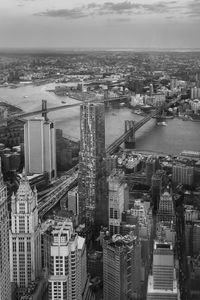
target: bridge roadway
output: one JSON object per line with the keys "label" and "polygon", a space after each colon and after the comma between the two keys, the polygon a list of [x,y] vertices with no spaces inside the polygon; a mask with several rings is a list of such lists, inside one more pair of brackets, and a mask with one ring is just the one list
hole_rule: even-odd
{"label": "bridge roadway", "polygon": [[59,110],[72,108],[75,107],[82,105],[80,104],[94,103],[109,102],[123,100],[127,99],[128,96],[118,96],[120,97],[115,97],[104,99],[93,99],[85,101],[80,102],[80,100],[73,98],[79,102],[74,104],[69,104],[52,107],[45,109],[47,110],[41,109],[35,111],[16,114],[10,115],[8,118],[8,120],[12,120],[21,118],[25,118],[31,116],[47,113]]}
{"label": "bridge roadway", "polygon": [[144,118],[135,124],[134,128],[130,128],[128,131],[123,134],[117,139],[107,148],[106,153],[112,155],[122,143],[126,141],[126,140],[132,132],[133,129],[135,133],[138,130],[146,123],[152,118],[159,114],[160,110],[156,110],[156,111],[152,113],[148,116]]}
{"label": "bridge roadway", "polygon": [[78,179],[78,171],[74,171],[76,172],[66,179],[65,177],[62,178],[61,183],[56,186],[53,190],[51,190],[41,198],[39,199],[38,200],[38,209],[39,217],[42,219],[47,212],[56,205],[67,192],[72,188],[77,185]]}

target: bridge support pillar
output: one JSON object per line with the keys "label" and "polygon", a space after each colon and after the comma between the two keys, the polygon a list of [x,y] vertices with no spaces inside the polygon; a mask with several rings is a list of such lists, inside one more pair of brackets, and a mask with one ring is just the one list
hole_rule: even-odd
{"label": "bridge support pillar", "polygon": [[135,121],[131,120],[126,120],[125,123],[125,133],[131,129],[131,132],[129,136],[125,142],[124,142],[126,150],[127,149],[133,149],[135,146]]}
{"label": "bridge support pillar", "polygon": [[47,111],[47,100],[42,100],[42,112],[43,110],[42,114],[42,118],[43,116],[46,121],[47,119],[47,114],[46,109]]}

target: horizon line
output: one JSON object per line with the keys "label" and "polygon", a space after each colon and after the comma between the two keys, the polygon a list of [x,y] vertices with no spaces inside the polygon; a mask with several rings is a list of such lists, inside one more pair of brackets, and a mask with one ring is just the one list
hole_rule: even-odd
{"label": "horizon line", "polygon": [[171,48],[161,47],[80,47],[82,46],[74,47],[36,47],[38,46],[30,47],[26,47],[16,46],[14,47],[0,47],[0,52],[4,52],[6,51],[13,52],[17,51],[24,52],[29,51],[27,52],[34,51],[47,51],[51,52],[68,51],[115,51],[145,51],[143,52],[150,51],[163,51],[168,52],[166,51],[175,52],[196,52],[200,51],[200,47],[191,48],[187,47],[169,47]]}

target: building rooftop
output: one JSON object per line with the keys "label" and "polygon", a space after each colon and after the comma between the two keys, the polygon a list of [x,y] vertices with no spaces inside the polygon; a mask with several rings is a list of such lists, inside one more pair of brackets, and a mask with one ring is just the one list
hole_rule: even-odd
{"label": "building rooftop", "polygon": [[163,289],[154,289],[153,284],[153,275],[150,275],[148,279],[148,281],[147,294],[151,294],[149,293],[156,294],[176,294],[178,293],[177,282],[176,280],[173,280],[173,290]]}
{"label": "building rooftop", "polygon": [[85,244],[85,239],[82,237],[78,236],[78,249],[81,250],[82,250]]}

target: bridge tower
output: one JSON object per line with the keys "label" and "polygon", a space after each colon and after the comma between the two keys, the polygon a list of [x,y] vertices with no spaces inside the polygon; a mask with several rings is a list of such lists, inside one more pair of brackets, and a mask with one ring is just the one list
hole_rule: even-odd
{"label": "bridge tower", "polygon": [[125,148],[128,149],[133,149],[135,146],[135,121],[131,120],[125,120],[125,133],[130,130],[131,130],[130,134],[124,143],[125,144]]}
{"label": "bridge tower", "polygon": [[156,117],[156,122],[159,123],[166,121],[166,114],[162,106],[159,110],[159,112]]}
{"label": "bridge tower", "polygon": [[47,107],[47,100],[42,100],[42,109],[43,113],[42,111],[42,117],[44,117],[44,120],[47,121],[47,111],[46,113]]}

